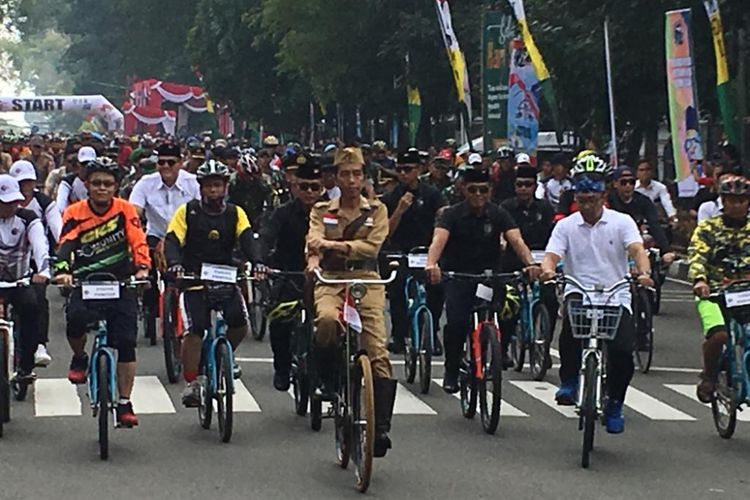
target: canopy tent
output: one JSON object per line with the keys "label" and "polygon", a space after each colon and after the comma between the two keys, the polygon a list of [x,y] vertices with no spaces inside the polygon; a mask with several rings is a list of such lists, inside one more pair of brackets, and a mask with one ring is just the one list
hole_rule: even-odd
{"label": "canopy tent", "polygon": [[132,104],[127,100],[122,107],[125,114],[125,130],[127,134],[131,134],[138,128],[138,122],[148,126],[152,126],[161,125],[167,134],[173,135],[175,131],[177,118],[174,111],[160,109],[162,108],[144,107],[139,107]]}
{"label": "canopy tent", "polygon": [[35,96],[31,97],[11,96],[0,97],[0,112],[81,112],[90,113],[102,119],[108,131],[118,131],[124,128],[124,114],[102,95],[78,95],[76,96]]}
{"label": "canopy tent", "polygon": [[[135,132],[138,122],[148,125],[159,123],[165,126],[171,118],[176,123],[187,124],[187,112],[201,113],[206,112],[214,113],[213,104],[204,90],[200,87],[162,81],[154,79],[148,79],[131,83],[129,99],[122,107],[133,110],[129,113],[133,120],[126,120],[126,132],[129,134]],[[172,110],[168,115],[161,107],[165,102],[179,105],[176,115]],[[174,123],[171,129],[173,134],[175,128]],[[154,120],[162,120],[155,123]],[[141,117],[147,118],[143,121]]]}

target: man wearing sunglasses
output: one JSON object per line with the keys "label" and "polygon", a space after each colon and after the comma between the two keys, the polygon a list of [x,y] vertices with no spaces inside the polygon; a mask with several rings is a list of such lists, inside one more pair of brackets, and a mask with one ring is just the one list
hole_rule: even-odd
{"label": "man wearing sunglasses", "polygon": [[[491,202],[490,176],[487,171],[474,168],[467,168],[462,172],[465,201],[442,210],[437,219],[425,269],[430,283],[437,284],[442,280],[441,266],[447,270],[468,273],[480,273],[487,269],[503,270],[503,259],[501,245],[501,236],[505,238],[517,254],[531,276],[536,277],[541,269],[534,265],[532,256],[515,222],[506,210]],[[444,331],[445,369],[443,388],[448,394],[459,391],[458,383],[459,365],[464,343],[471,329],[471,315],[474,303],[476,283],[465,281],[450,281],[445,284],[446,309],[447,323]]]}
{"label": "man wearing sunglasses", "polygon": [[441,192],[447,188],[452,184],[449,175],[453,160],[453,152],[449,149],[445,148],[439,152],[436,156],[434,156],[428,166],[428,173],[423,176],[423,180],[434,187]]}
{"label": "man wearing sunglasses", "polygon": [[646,224],[648,233],[655,239],[657,247],[661,250],[663,263],[668,266],[674,259],[674,255],[670,250],[670,246],[665,232],[659,221],[658,214],[655,206],[648,197],[636,191],[636,177],[632,168],[625,166],[620,166],[614,174],[615,189],[610,192],[607,199],[609,208],[630,215],[637,224],[641,225]]}
{"label": "man wearing sunglasses", "polygon": [[[414,147],[398,154],[396,168],[399,184],[396,188],[381,199],[388,209],[389,217],[389,250],[405,253],[416,247],[427,247],[431,240],[436,213],[444,204],[439,191],[426,182],[420,180],[420,160],[419,153]],[[393,353],[400,354],[404,352],[405,337],[408,331],[408,322],[406,300],[404,290],[405,272],[400,272],[398,278],[389,287],[390,302],[392,325],[391,340],[389,348]],[[427,286],[427,304],[434,318],[440,318],[442,314],[443,295],[440,286]],[[437,336],[440,321],[434,321],[434,355],[442,355],[442,347]]]}
{"label": "man wearing sunglasses", "polygon": [[[260,265],[269,264],[272,268],[292,272],[300,272],[306,269],[305,247],[311,209],[320,200],[323,190],[319,157],[299,154],[298,166],[293,181],[294,199],[276,208],[261,228],[259,242]],[[290,337],[295,324],[289,317],[281,316],[271,320],[269,324],[270,342],[274,357],[274,372],[273,383],[275,390],[284,391],[289,390],[291,361],[290,350]],[[268,311],[272,311],[281,304],[303,299],[304,279],[288,277],[276,280],[271,294],[273,302]],[[299,158],[305,158],[302,163]]]}

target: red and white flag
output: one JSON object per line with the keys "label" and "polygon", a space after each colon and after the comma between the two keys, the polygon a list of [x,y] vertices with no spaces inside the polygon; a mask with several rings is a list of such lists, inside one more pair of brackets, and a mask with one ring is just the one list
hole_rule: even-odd
{"label": "red and white flag", "polygon": [[362,332],[363,327],[360,315],[356,308],[350,295],[346,292],[346,299],[340,312],[340,320],[344,325],[348,325],[358,333]]}

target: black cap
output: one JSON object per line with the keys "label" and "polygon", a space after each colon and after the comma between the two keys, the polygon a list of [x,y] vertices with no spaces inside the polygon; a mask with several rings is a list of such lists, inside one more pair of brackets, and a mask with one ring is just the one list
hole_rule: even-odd
{"label": "black cap", "polygon": [[422,159],[419,151],[415,148],[409,148],[409,149],[399,152],[397,159],[397,164],[418,164],[422,162]]}
{"label": "black cap", "polygon": [[[295,174],[297,178],[301,179],[312,180],[320,179],[322,174],[319,157],[307,155],[299,155]],[[304,159],[304,163],[299,163],[299,159]]]}
{"label": "black cap", "polygon": [[467,167],[460,171],[461,178],[468,183],[480,183],[489,182],[490,178],[489,173],[486,169],[479,169],[471,167]]}
{"label": "black cap", "polygon": [[158,156],[169,157],[180,157],[181,155],[180,146],[177,144],[169,142],[164,142],[159,145],[155,150],[155,151]]}
{"label": "black cap", "polygon": [[522,164],[517,167],[516,172],[516,178],[533,179],[537,179],[537,171],[536,167],[526,164]]}

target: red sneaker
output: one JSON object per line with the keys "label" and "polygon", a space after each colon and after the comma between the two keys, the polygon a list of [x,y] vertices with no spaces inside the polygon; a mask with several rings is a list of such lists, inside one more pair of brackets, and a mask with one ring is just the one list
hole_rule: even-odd
{"label": "red sneaker", "polygon": [[117,417],[118,423],[120,427],[131,428],[138,425],[138,418],[134,412],[131,404],[133,403],[129,402],[124,404],[118,404],[116,410]]}
{"label": "red sneaker", "polygon": [[71,383],[77,385],[86,383],[89,360],[87,354],[83,357],[79,358],[74,356],[71,361],[68,374],[68,378]]}

